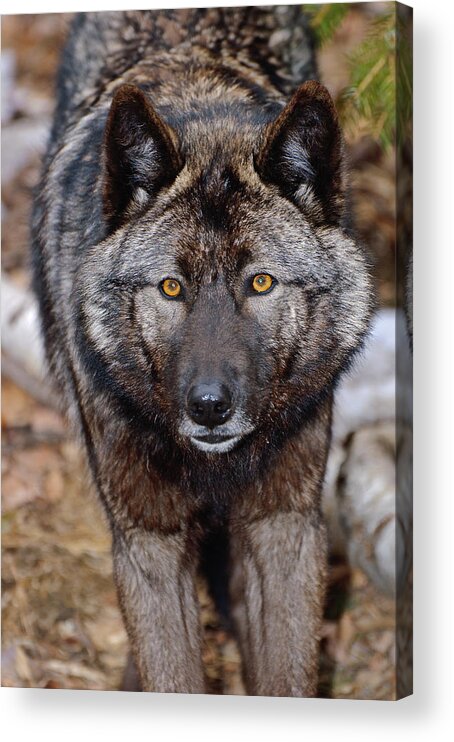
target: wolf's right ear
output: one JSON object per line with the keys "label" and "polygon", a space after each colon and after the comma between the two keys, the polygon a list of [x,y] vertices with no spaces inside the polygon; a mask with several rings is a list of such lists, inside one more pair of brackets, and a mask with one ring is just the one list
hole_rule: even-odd
{"label": "wolf's right ear", "polygon": [[128,207],[156,194],[160,188],[173,182],[183,165],[179,152],[176,134],[156,113],[144,93],[134,85],[124,84],[115,93],[105,129],[103,151],[103,201],[105,217],[111,229],[116,228],[124,221]]}

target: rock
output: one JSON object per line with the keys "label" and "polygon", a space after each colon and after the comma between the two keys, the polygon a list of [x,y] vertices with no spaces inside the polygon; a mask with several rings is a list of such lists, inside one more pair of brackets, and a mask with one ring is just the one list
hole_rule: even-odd
{"label": "rock", "polygon": [[[1,70],[1,122],[2,126],[8,123],[13,117],[16,111],[15,96],[15,78],[16,60],[14,51],[9,48],[1,52],[0,60]],[[4,156],[4,151],[1,155]]]}
{"label": "rock", "polygon": [[[368,342],[361,357],[350,374],[345,377],[336,392],[333,419],[333,438],[328,461],[323,494],[323,507],[328,526],[331,552],[346,556],[351,565],[362,569],[380,590],[393,597],[405,586],[411,567],[412,541],[412,494],[411,355],[405,330],[399,333],[398,369],[399,373],[399,395],[396,400],[396,329],[406,322],[402,312],[384,308],[377,313]],[[399,452],[399,489],[396,493],[396,451]]]}
{"label": "rock", "polygon": [[44,151],[50,127],[50,120],[47,116],[36,119],[18,119],[2,129],[2,157],[1,180],[2,186],[8,183],[27,165],[34,155]]}

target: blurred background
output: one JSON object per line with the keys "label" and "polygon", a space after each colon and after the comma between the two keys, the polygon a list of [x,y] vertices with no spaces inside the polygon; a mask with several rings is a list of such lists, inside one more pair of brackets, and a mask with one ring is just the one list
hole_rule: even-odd
{"label": "blurred background", "polygon": [[[110,538],[101,510],[87,486],[86,469],[77,445],[70,436],[42,375],[39,342],[28,330],[37,321],[29,288],[29,220],[32,192],[38,181],[40,161],[51,121],[56,68],[70,15],[43,15],[2,17],[2,282],[6,298],[2,390],[2,492],[3,588],[2,685],[19,687],[117,689],[128,651],[111,576]],[[341,3],[301,7],[309,16],[316,42],[320,77],[335,99],[344,126],[351,171],[351,193],[355,227],[370,256],[382,312],[368,360],[342,391],[344,412],[338,414],[326,488],[325,507],[330,524],[331,554],[330,584],[323,628],[320,685],[320,695],[329,697],[393,699],[396,692],[395,667],[394,482],[394,436],[393,430],[395,262],[395,103],[396,35],[393,3]],[[202,583],[200,596],[205,634],[204,655],[211,692],[243,693],[239,657],[234,640],[220,624]],[[373,486],[365,509],[362,504],[363,482],[357,482],[359,468]],[[351,414],[351,397],[363,399],[361,411]],[[365,456],[375,470],[364,467]]]}

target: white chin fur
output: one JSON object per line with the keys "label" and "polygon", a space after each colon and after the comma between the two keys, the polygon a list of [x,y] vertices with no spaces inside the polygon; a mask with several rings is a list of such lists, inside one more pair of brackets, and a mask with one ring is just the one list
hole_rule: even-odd
{"label": "white chin fur", "polygon": [[216,443],[211,444],[198,439],[194,437],[190,438],[192,444],[198,449],[207,453],[224,453],[229,451],[233,449],[240,439],[240,436],[235,436],[227,440]]}

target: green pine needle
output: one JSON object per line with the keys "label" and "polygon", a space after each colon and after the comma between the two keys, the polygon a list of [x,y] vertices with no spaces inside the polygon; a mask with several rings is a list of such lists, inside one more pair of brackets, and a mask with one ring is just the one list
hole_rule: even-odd
{"label": "green pine needle", "polygon": [[[378,18],[372,21],[366,38],[348,58],[350,81],[339,97],[338,106],[343,125],[354,137],[360,131],[373,137],[386,149],[393,145],[396,136],[403,132],[411,120],[412,92],[412,54],[404,17],[396,12],[396,6],[389,2],[389,10]],[[308,15],[317,46],[321,46],[330,42],[351,8],[351,3],[328,3],[320,5],[302,5],[303,12]]]}
{"label": "green pine needle", "polygon": [[365,121],[370,134],[386,148],[392,145],[394,141],[396,122],[396,19],[393,7],[389,13],[372,22],[367,38],[349,57],[350,83],[343,92],[340,99],[340,113],[345,126],[350,129],[358,127],[361,120]]}
{"label": "green pine needle", "polygon": [[305,14],[309,17],[311,26],[315,37],[315,42],[317,46],[321,46],[330,41],[346,16],[349,10],[349,3],[327,3],[322,5],[314,4],[303,4],[302,8]]}

